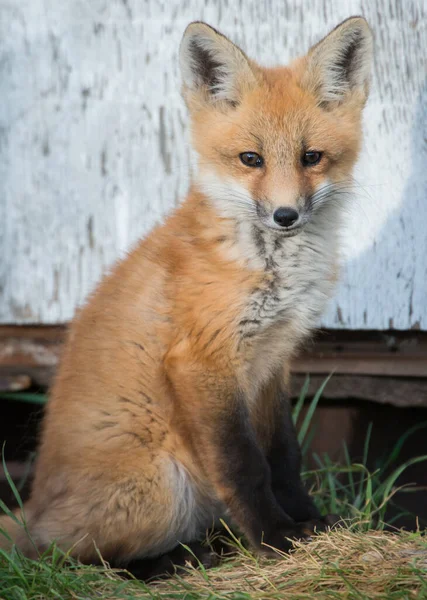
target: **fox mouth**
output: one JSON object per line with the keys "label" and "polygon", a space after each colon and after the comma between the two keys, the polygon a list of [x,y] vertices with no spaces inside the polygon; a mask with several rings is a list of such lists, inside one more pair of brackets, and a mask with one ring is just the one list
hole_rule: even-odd
{"label": "fox mouth", "polygon": [[298,223],[289,227],[282,227],[274,224],[274,223],[262,221],[263,226],[270,231],[275,233],[281,237],[293,237],[299,234],[303,230],[305,223]]}

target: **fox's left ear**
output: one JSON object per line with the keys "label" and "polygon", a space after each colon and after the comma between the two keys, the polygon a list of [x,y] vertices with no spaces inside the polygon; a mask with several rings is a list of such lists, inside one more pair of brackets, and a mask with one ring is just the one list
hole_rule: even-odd
{"label": "fox's left ear", "polygon": [[330,103],[343,101],[347,94],[354,92],[358,92],[362,100],[366,100],[369,90],[373,52],[373,37],[371,29],[365,19],[361,17],[352,17],[337,26],[331,33],[310,49],[307,58],[306,68],[302,82],[303,86],[317,95],[321,104],[326,105]]}

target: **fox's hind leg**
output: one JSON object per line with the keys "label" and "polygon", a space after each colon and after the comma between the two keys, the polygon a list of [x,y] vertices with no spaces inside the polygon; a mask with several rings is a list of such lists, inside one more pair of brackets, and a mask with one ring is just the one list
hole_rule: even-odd
{"label": "fox's hind leg", "polygon": [[134,452],[133,468],[128,465],[110,465],[109,469],[101,468],[94,474],[92,465],[91,472],[63,475],[61,491],[56,488],[56,496],[52,492],[55,486],[53,480],[47,479],[42,489],[35,488],[35,498],[40,500],[40,505],[32,502],[31,518],[28,523],[30,533],[37,547],[43,553],[54,540],[65,551],[72,549],[72,555],[87,563],[98,563],[100,557],[117,566],[124,566],[134,559],[155,557],[172,551],[177,545],[203,539],[206,530],[211,527],[215,518],[214,510],[206,501],[200,505],[198,494],[188,474],[180,464],[168,455],[160,454],[150,461],[142,453]]}

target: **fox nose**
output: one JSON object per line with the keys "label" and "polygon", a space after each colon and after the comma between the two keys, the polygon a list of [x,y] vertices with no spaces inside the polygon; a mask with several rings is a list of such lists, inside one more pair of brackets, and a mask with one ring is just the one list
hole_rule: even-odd
{"label": "fox nose", "polygon": [[274,212],[273,217],[275,222],[282,227],[289,227],[295,223],[298,219],[299,215],[297,211],[291,208],[284,207],[280,207]]}

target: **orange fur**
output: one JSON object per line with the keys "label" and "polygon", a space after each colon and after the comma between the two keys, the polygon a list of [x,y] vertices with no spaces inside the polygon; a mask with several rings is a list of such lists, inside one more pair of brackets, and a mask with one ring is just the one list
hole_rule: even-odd
{"label": "orange fur", "polygon": [[[267,452],[274,427],[278,382],[285,381],[290,359],[314,325],[336,278],[337,243],[322,242],[310,251],[311,238],[322,225],[321,218],[294,237],[280,237],[286,264],[277,280],[273,254],[258,248],[277,244],[263,229],[258,247],[250,245],[242,231],[246,213],[236,217],[218,208],[209,193],[212,177],[224,187],[233,181],[267,212],[284,205],[303,210],[303,204],[324,182],[347,182],[361,143],[361,112],[367,95],[359,87],[327,106],[306,86],[310,55],[282,68],[266,69],[236,53],[236,60],[246,60],[251,75],[233,83],[233,101],[211,101],[209,89],[201,86],[192,91],[186,83],[184,93],[190,112],[194,146],[199,156],[200,179],[195,180],[184,203],[158,227],[105,278],[73,321],[46,412],[32,493],[26,508],[28,528],[38,550],[46,548],[53,539],[85,561],[97,560],[96,546],[106,559],[120,561],[159,554],[195,536],[229,510],[233,519],[248,533],[246,511],[232,481],[223,479],[224,464],[217,438],[218,428],[236,404],[236,390],[245,394],[246,407],[260,446]],[[261,321],[275,293],[285,308],[253,334],[245,333],[251,322]],[[300,160],[303,147],[322,150],[325,158],[317,165],[305,169]],[[239,160],[240,152],[255,151],[264,157],[265,169],[250,169]],[[34,554],[34,547],[15,531],[17,543],[29,554]],[[330,229],[333,239],[341,224],[335,220]],[[257,221],[253,211],[247,222]],[[230,207],[236,203],[231,191]]]}

